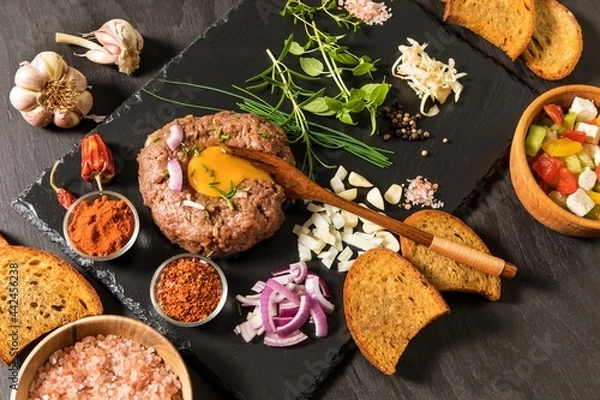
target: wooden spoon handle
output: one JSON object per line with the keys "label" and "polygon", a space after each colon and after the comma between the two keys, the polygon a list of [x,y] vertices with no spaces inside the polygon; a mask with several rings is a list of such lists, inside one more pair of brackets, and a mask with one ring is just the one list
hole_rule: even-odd
{"label": "wooden spoon handle", "polygon": [[312,199],[325,202],[346,210],[366,219],[388,230],[424,246],[436,252],[454,260],[494,276],[500,276],[510,279],[516,275],[517,270],[516,266],[490,254],[482,252],[461,243],[439,237],[432,234],[407,225],[400,221],[366,208],[354,203],[343,199],[327,191],[323,191],[314,192],[319,194]]}
{"label": "wooden spoon handle", "polygon": [[505,278],[513,278],[516,274],[516,266],[490,254],[475,250],[463,244],[444,238],[438,236],[434,236],[429,249],[454,260],[470,266],[491,275],[497,276],[501,276]]}

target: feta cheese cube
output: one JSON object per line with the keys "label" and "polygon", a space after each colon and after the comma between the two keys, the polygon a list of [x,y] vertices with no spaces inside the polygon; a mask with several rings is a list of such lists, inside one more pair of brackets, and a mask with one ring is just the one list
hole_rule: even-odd
{"label": "feta cheese cube", "polygon": [[575,130],[582,132],[586,134],[585,142],[594,144],[598,144],[600,140],[600,127],[596,125],[583,122],[577,122],[576,127],[575,125]]}
{"label": "feta cheese cube", "polygon": [[578,183],[579,187],[585,190],[591,190],[594,186],[596,182],[597,178],[595,172],[588,167],[584,167],[586,168],[579,174],[578,180]]}
{"label": "feta cheese cube", "polygon": [[579,188],[574,193],[567,196],[566,200],[566,204],[569,210],[578,216],[582,217],[586,215],[595,205],[593,201],[583,189]]}
{"label": "feta cheese cube", "polygon": [[575,97],[568,112],[571,112],[577,114],[577,121],[589,121],[596,117],[598,113],[597,109],[593,102],[590,100],[579,97]]}

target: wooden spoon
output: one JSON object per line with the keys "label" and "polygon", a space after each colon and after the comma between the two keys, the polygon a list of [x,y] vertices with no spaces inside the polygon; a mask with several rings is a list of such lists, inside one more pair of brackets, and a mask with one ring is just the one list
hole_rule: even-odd
{"label": "wooden spoon", "polygon": [[402,222],[341,198],[317,184],[292,165],[277,156],[254,150],[224,146],[231,154],[245,159],[256,166],[269,172],[277,183],[283,187],[287,196],[302,199],[320,202],[332,205],[366,219],[392,232],[425,246],[438,253],[491,275],[512,279],[516,274],[518,267],[499,258],[454,241],[443,238],[407,225]]}

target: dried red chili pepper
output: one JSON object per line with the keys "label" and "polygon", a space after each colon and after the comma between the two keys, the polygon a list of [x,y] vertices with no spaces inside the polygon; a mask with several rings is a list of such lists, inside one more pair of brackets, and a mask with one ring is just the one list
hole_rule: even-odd
{"label": "dried red chili pepper", "polygon": [[55,163],[51,171],[49,179],[50,185],[57,195],[58,202],[67,210],[74,202],[77,199],[76,196],[66,190],[66,189],[56,186],[54,182],[54,178],[55,172],[58,166],[62,162],[59,160],[55,162]]}
{"label": "dried red chili pepper", "polygon": [[100,135],[96,131],[83,138],[81,144],[81,175],[84,180],[91,182],[95,180],[98,186],[99,190],[102,190],[102,183],[108,182],[115,174],[115,168],[111,150],[106,144]]}

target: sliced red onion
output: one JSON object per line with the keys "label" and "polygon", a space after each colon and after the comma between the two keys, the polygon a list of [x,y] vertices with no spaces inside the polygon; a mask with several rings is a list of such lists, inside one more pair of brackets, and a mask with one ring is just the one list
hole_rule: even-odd
{"label": "sliced red onion", "polygon": [[318,302],[323,309],[323,311],[329,314],[333,312],[334,308],[333,304],[325,298],[321,290],[320,280],[323,280],[316,275],[309,275],[306,279],[305,285],[307,293]]}
{"label": "sliced red onion", "polygon": [[278,293],[284,296],[285,298],[294,303],[298,303],[299,301],[298,297],[294,294],[292,290],[283,285],[274,278],[269,278],[266,283],[266,287],[270,287]]}
{"label": "sliced red onion", "polygon": [[280,317],[274,317],[273,319],[275,327],[278,328],[283,326],[289,323],[293,320],[293,316],[282,317],[278,316]]}
{"label": "sliced red onion", "polygon": [[328,329],[327,318],[323,309],[317,301],[313,301],[311,306],[310,313],[311,319],[315,326],[315,336],[320,337],[325,337],[328,333]]}
{"label": "sliced red onion", "polygon": [[177,192],[180,192],[182,188],[183,179],[181,167],[177,159],[168,160],[167,169],[169,176],[169,182],[168,184],[170,189]]}
{"label": "sliced red onion", "polygon": [[260,304],[260,311],[265,329],[266,333],[273,333],[276,329],[272,319],[274,315],[273,308],[274,300],[276,293],[272,288],[267,286],[261,293]]}
{"label": "sliced red onion", "polygon": [[241,304],[243,306],[258,306],[260,303],[260,295],[257,296],[253,295],[246,295],[246,296],[237,294],[235,297]]}
{"label": "sliced red onion", "polygon": [[298,312],[299,304],[295,304],[290,302],[284,303],[282,302],[279,306],[279,316],[282,317],[292,317]]}
{"label": "sliced red onion", "polygon": [[290,264],[288,269],[273,272],[272,277],[265,282],[259,281],[252,287],[253,294],[236,296],[237,300],[244,306],[254,306],[253,310],[248,313],[247,320],[235,327],[234,332],[242,337],[246,342],[250,342],[256,337],[264,334],[264,344],[276,347],[291,346],[304,341],[308,337],[299,329],[309,320],[314,326],[316,337],[325,337],[328,333],[327,314],[333,311],[334,305],[326,299],[328,289],[326,283],[316,274],[309,272],[305,262]]}
{"label": "sliced red onion", "polygon": [[308,271],[308,267],[306,263],[302,261],[296,263],[290,264],[290,272],[294,278],[295,283],[300,283],[304,281],[307,275]]}
{"label": "sliced red onion", "polygon": [[274,347],[286,347],[294,345],[299,343],[305,340],[308,336],[302,332],[298,330],[291,335],[284,338],[281,337],[276,334],[265,334],[264,340],[264,344]]}
{"label": "sliced red onion", "polygon": [[184,134],[183,128],[179,124],[175,124],[170,127],[169,137],[167,137],[166,142],[170,150],[173,151],[177,149],[183,140]]}
{"label": "sliced red onion", "polygon": [[308,296],[302,296],[300,299],[300,303],[298,311],[294,316],[291,321],[284,325],[276,329],[277,334],[281,337],[286,337],[290,335],[294,332],[298,330],[307,320],[310,314],[312,302],[311,298]]}
{"label": "sliced red onion", "polygon": [[257,281],[250,290],[256,293],[261,293],[265,286],[266,285],[265,282],[261,281]]}
{"label": "sliced red onion", "polygon": [[[319,284],[321,288],[322,292],[325,297],[327,297],[331,296],[331,291],[326,281],[323,279],[319,277]],[[307,276],[314,275],[318,277],[314,272],[310,272],[310,270],[307,274]]]}

